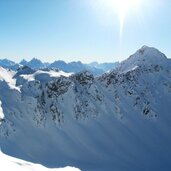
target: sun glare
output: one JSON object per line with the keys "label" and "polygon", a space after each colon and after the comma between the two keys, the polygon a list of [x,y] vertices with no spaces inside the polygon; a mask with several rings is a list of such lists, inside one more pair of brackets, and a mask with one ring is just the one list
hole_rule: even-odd
{"label": "sun glare", "polygon": [[116,14],[118,17],[119,22],[120,26],[120,39],[122,38],[122,34],[124,25],[125,17],[129,14],[127,13],[132,12],[135,11],[136,13],[141,5],[141,1],[143,0],[99,0],[95,2],[99,2],[103,8],[107,10],[109,13],[113,12],[111,13],[116,13]]}
{"label": "sun glare", "polygon": [[124,24],[124,21],[126,16],[129,11],[138,10],[139,6],[140,6],[141,0],[104,0],[103,4],[105,5],[105,3],[108,9],[110,8],[110,10],[112,10],[117,13],[119,19],[120,25],[120,36],[122,36],[122,32]]}

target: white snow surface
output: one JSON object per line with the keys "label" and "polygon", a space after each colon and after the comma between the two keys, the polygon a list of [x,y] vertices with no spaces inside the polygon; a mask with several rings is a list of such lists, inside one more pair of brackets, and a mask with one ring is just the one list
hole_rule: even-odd
{"label": "white snow surface", "polygon": [[41,165],[37,164],[33,164],[33,163],[18,159],[4,154],[0,151],[0,170],[5,171],[80,171],[79,169],[72,167],[68,167],[55,169],[51,169],[44,167]]}
{"label": "white snow surface", "polygon": [[0,67],[0,81],[4,81],[8,83],[8,84],[11,89],[15,89],[19,91],[21,90],[19,88],[15,86],[16,84],[16,79],[13,79],[13,77],[15,74],[15,72],[11,70],[4,69],[3,67]]}
{"label": "white snow surface", "polygon": [[1,121],[4,117],[4,115],[3,110],[1,104],[2,106],[2,102],[0,100],[0,119]]}
{"label": "white snow surface", "polygon": [[37,78],[38,80],[42,80],[42,79],[47,81],[47,78],[49,81],[49,78],[56,78],[61,76],[68,77],[72,75],[72,73],[66,73],[62,71],[58,71],[58,72],[53,70],[47,71],[39,70],[35,72],[32,74],[28,74],[26,75],[24,74],[20,76],[29,81],[33,81]]}

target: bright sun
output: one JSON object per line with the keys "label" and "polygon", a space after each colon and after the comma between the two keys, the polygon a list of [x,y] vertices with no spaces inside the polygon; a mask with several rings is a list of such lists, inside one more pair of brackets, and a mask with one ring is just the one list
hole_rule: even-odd
{"label": "bright sun", "polygon": [[137,10],[137,9],[140,5],[141,0],[106,0],[105,2],[107,6],[114,10],[116,10],[118,14],[120,21],[124,20],[125,16],[127,13],[128,12],[131,10]]}
{"label": "bright sun", "polygon": [[111,8],[114,8],[117,12],[119,18],[120,24],[120,37],[122,37],[122,34],[124,22],[126,16],[129,11],[137,10],[140,5],[141,0],[109,0],[105,1],[110,4],[107,5],[111,5]]}
{"label": "bright sun", "polygon": [[141,5],[141,2],[142,0],[99,0],[99,2],[101,1],[101,4],[104,6],[102,7],[107,9],[107,10],[115,12],[118,16],[120,24],[120,37],[122,36],[122,32],[124,24],[124,21],[127,14],[132,11],[138,11],[138,9]]}

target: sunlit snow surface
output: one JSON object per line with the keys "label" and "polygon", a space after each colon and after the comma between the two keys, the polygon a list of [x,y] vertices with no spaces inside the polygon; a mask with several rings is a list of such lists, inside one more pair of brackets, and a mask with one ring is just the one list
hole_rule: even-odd
{"label": "sunlit snow surface", "polygon": [[68,77],[72,75],[71,73],[66,73],[62,71],[58,71],[58,72],[52,70],[48,71],[43,71],[39,70],[35,72],[36,73],[25,75],[21,75],[23,78],[29,81],[34,81],[36,77],[37,78],[42,79],[40,80],[47,78],[45,79],[53,78],[57,78],[61,76],[63,76]]}
{"label": "sunlit snow surface", "polygon": [[0,103],[0,120],[4,118],[3,110],[1,106],[2,104],[1,100]]}
{"label": "sunlit snow surface", "polygon": [[22,160],[8,156],[4,154],[0,151],[0,170],[7,171],[80,171],[79,169],[71,167],[60,168],[56,169],[50,169],[46,168],[41,165],[37,164],[35,164]]}
{"label": "sunlit snow surface", "polygon": [[7,84],[8,82],[8,84],[10,88],[11,89],[15,89],[19,91],[20,91],[19,87],[14,86],[16,85],[16,79],[13,78],[13,77],[15,74],[15,72],[10,70],[7,70],[2,67],[0,67],[0,81],[5,81]]}

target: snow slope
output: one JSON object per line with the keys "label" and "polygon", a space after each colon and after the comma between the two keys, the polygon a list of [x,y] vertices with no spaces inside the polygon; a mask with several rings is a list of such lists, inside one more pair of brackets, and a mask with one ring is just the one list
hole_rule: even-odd
{"label": "snow slope", "polygon": [[16,78],[15,80],[13,77],[15,74],[15,72],[7,69],[7,70],[1,67],[0,68],[0,82],[4,82],[2,81],[6,82],[11,89],[15,89],[19,91],[19,88],[15,86],[16,82]]}
{"label": "snow slope", "polygon": [[35,164],[28,162],[18,159],[11,157],[6,155],[1,152],[0,153],[0,160],[1,158],[0,170],[19,171],[78,171],[80,170],[75,168],[69,167],[58,169],[49,169],[37,164]]}
{"label": "snow slope", "polygon": [[163,54],[156,49],[144,46],[138,51],[125,61],[122,62],[118,68],[99,77],[94,77],[90,72],[86,71],[70,75],[62,74],[58,70],[53,78],[49,71],[37,71],[27,68],[22,69],[10,76],[10,80],[15,78],[15,85],[20,91],[16,89],[11,89],[9,81],[4,79],[0,83],[0,99],[4,115],[0,128],[0,145],[3,152],[9,155],[46,166],[47,167],[55,167],[74,166],[84,171],[129,171],[159,170],[171,171],[171,138],[170,134],[171,128],[171,118],[170,114],[171,108],[171,62]]}

